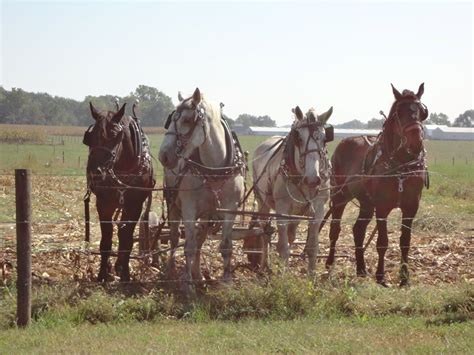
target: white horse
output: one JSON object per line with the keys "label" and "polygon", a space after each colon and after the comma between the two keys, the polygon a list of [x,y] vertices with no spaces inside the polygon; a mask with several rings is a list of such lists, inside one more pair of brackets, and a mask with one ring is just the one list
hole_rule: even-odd
{"label": "white horse", "polygon": [[[330,164],[326,147],[326,142],[332,139],[331,134],[324,127],[332,113],[332,106],[325,114],[317,115],[314,109],[310,109],[305,117],[298,105],[293,111],[296,116],[290,132],[287,137],[273,137],[260,144],[255,150],[253,164],[253,179],[256,199],[259,207],[259,211],[267,213],[270,209],[274,210],[279,214],[292,214],[310,216],[314,218],[309,223],[307,244],[305,248],[309,258],[308,274],[314,273],[319,246],[319,227],[324,215],[324,206],[329,197],[329,186]],[[300,221],[277,218],[278,240],[277,249],[281,258],[287,263],[289,257],[289,246],[294,241],[297,227]],[[265,267],[267,254],[265,248],[262,262]]]}
{"label": "white horse", "polygon": [[186,260],[184,282],[192,283],[193,278],[198,281],[202,281],[199,262],[199,250],[204,240],[210,220],[222,223],[222,240],[220,246],[220,250],[224,260],[224,281],[231,281],[232,231],[235,215],[220,213],[216,213],[216,208],[236,210],[244,192],[244,173],[245,165],[238,163],[235,146],[229,131],[221,120],[221,109],[219,104],[211,103],[205,99],[197,88],[192,96],[182,100],[171,117],[170,124],[160,148],[159,159],[164,167],[168,169],[175,169],[181,159],[184,163],[178,174],[182,175],[174,202],[179,211],[184,225],[185,237],[184,251]]}

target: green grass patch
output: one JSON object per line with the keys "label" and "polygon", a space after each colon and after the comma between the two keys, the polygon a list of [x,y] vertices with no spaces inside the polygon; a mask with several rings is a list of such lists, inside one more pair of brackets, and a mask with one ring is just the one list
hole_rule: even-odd
{"label": "green grass patch", "polygon": [[[224,321],[240,321],[244,319],[279,320],[289,320],[307,317],[311,317],[316,319],[354,317],[368,318],[390,316],[422,317],[431,324],[442,323],[449,323],[449,319],[466,320],[474,320],[474,285],[464,283],[453,285],[426,286],[422,285],[404,289],[395,288],[387,289],[378,286],[369,281],[360,282],[351,284],[347,282],[334,284],[327,282],[316,285],[307,280],[288,275],[276,276],[263,280],[246,281],[245,287],[231,287],[199,293],[191,301],[179,294],[155,288],[145,290],[133,285],[83,286],[76,284],[64,284],[36,286],[34,292],[32,315],[34,324],[51,325],[69,323],[77,325],[81,324],[116,323],[134,321],[151,321],[168,318],[201,321],[219,320]],[[14,289],[4,288],[1,301],[0,320],[0,327],[4,329],[14,326],[15,306]]]}

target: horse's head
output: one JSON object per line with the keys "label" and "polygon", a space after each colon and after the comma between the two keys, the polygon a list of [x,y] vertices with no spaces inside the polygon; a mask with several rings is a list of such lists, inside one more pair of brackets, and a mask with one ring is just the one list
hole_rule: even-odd
{"label": "horse's head", "polygon": [[206,121],[208,106],[202,96],[199,89],[197,87],[192,96],[184,100],[180,93],[178,96],[180,102],[175,111],[171,113],[165,125],[167,129],[164,139],[160,147],[159,155],[159,159],[164,167],[172,169],[176,166],[180,157],[189,158],[194,151],[205,142],[208,135]]}
{"label": "horse's head", "polygon": [[422,122],[428,117],[428,111],[425,105],[420,102],[421,98],[424,92],[424,82],[419,87],[417,94],[409,90],[404,90],[401,94],[392,84],[392,90],[395,97],[395,101],[391,109],[387,122],[392,128],[392,149],[405,150],[410,156],[417,156],[423,148],[423,131]]}
{"label": "horse's head", "polygon": [[332,107],[326,112],[318,116],[314,109],[310,109],[305,116],[298,106],[292,110],[295,116],[295,120],[292,126],[289,136],[289,144],[294,146],[294,156],[295,168],[299,175],[303,177],[303,182],[311,187],[316,187],[321,184],[322,179],[326,178],[328,173],[328,161],[325,143],[333,139],[331,127],[325,128],[326,123],[330,117],[333,111]]}
{"label": "horse's head", "polygon": [[91,125],[85,133],[83,143],[89,147],[89,153],[87,165],[87,175],[95,181],[105,180],[108,173],[113,169],[123,150],[123,143],[126,129],[122,123],[124,116],[126,103],[117,112],[107,111],[100,112],[90,103],[91,114],[95,121],[95,124]]}

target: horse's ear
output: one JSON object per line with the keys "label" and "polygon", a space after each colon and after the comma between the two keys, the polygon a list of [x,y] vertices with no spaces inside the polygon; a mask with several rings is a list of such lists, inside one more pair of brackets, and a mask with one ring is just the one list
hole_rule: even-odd
{"label": "horse's ear", "polygon": [[416,95],[419,98],[417,99],[421,99],[422,94],[423,96],[424,90],[424,83],[422,83],[419,87],[418,91]]}
{"label": "horse's ear", "polygon": [[100,116],[99,113],[95,107],[93,106],[92,102],[90,102],[90,106],[91,114],[94,119],[95,120],[97,121],[98,120]]}
{"label": "horse's ear", "polygon": [[396,100],[399,100],[402,96],[402,94],[392,85],[394,84],[391,84],[393,93],[395,97]]}
{"label": "horse's ear", "polygon": [[178,91],[178,98],[179,102],[182,102],[184,99],[182,95],[181,91]]}
{"label": "horse's ear", "polygon": [[321,124],[325,125],[328,120],[331,116],[333,112],[333,107],[331,106],[329,110],[326,112],[320,115],[318,115],[318,120]]}
{"label": "horse's ear", "polygon": [[112,121],[118,124],[120,122],[123,117],[125,113],[125,109],[126,103],[124,103],[120,110],[117,113],[116,112],[112,118]]}
{"label": "horse's ear", "polygon": [[199,88],[196,88],[193,94],[192,99],[193,104],[196,106],[201,102],[201,94]]}
{"label": "horse's ear", "polygon": [[296,117],[298,120],[302,120],[304,117],[303,113],[299,106],[296,106],[295,110],[294,108],[294,113]]}

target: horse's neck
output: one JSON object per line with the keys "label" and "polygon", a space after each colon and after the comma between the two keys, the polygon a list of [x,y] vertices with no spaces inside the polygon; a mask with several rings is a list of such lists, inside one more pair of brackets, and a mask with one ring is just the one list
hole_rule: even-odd
{"label": "horse's neck", "polygon": [[226,141],[225,132],[219,118],[208,122],[209,126],[209,133],[206,137],[205,141],[199,148],[199,154],[201,162],[206,166],[211,167],[220,167],[224,166],[226,159]]}
{"label": "horse's neck", "polygon": [[138,159],[135,155],[131,141],[131,137],[124,134],[122,143],[122,147],[119,153],[118,152],[118,157],[117,161],[115,165],[116,170],[121,171],[127,171],[133,169],[137,166]]}
{"label": "horse's neck", "polygon": [[382,137],[384,148],[384,153],[388,156],[392,154],[399,146],[400,142],[400,138],[395,134],[395,129],[394,124],[395,126],[396,122],[386,122],[382,132]]}

